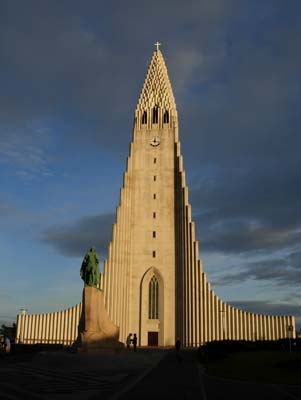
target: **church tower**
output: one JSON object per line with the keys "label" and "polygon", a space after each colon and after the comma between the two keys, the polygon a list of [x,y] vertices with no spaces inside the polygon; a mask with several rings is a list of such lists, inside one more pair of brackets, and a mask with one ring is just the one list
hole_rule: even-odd
{"label": "church tower", "polygon": [[[206,279],[198,253],[198,244],[195,238],[195,227],[192,219],[178,135],[178,118],[175,101],[162,54],[158,42],[152,57],[135,112],[133,135],[120,195],[120,203],[116,211],[116,221],[113,228],[100,289],[104,291],[106,309],[113,322],[120,327],[120,340],[124,343],[129,332],[138,334],[138,345],[174,346],[177,336],[185,346],[197,346],[213,340],[275,340],[295,337],[295,318],[291,316],[274,316],[246,312],[223,302],[214,293]],[[43,314],[19,315],[17,325],[17,341],[30,344],[39,343],[58,343],[70,345],[76,340],[82,305],[78,305],[58,312]]]}
{"label": "church tower", "polygon": [[166,345],[174,345],[176,333],[176,259],[177,255],[176,212],[175,208],[177,205],[175,188],[177,180],[176,171],[178,144],[178,119],[175,101],[162,54],[157,44],[157,48],[153,53],[136,109],[132,142],[125,172],[120,204],[117,210],[117,220],[113,228],[113,238],[109,248],[108,259],[105,264],[104,279],[104,288],[107,309],[114,322],[120,326],[120,341],[124,339],[129,332],[136,333],[141,345],[153,344]]}

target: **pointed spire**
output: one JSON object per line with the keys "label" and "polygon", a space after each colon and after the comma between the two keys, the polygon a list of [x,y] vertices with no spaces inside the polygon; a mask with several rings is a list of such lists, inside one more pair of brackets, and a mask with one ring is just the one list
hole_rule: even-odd
{"label": "pointed spire", "polygon": [[176,105],[168,75],[167,70],[163,56],[159,48],[160,44],[158,41],[155,45],[156,49],[153,53],[148,70],[139,99],[136,110],[142,112],[157,106],[162,109],[170,111],[176,111]]}

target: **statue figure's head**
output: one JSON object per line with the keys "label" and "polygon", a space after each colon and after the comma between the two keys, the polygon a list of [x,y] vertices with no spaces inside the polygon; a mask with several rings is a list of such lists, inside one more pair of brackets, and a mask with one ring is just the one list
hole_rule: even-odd
{"label": "statue figure's head", "polygon": [[90,249],[90,252],[95,252],[96,250],[94,246],[93,245]]}

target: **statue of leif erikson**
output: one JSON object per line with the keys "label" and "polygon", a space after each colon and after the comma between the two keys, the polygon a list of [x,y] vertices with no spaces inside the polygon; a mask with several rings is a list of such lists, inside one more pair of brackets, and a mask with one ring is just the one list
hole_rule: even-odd
{"label": "statue of leif erikson", "polygon": [[99,281],[99,257],[94,247],[92,247],[86,254],[84,258],[81,266],[80,275],[86,285],[96,287],[98,287]]}

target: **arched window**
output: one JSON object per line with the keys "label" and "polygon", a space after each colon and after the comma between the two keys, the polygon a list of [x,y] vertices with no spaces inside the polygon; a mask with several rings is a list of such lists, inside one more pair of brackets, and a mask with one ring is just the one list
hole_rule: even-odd
{"label": "arched window", "polygon": [[163,123],[169,123],[169,112],[166,110],[163,117]]}
{"label": "arched window", "polygon": [[158,123],[158,106],[155,106],[153,109],[153,121],[151,122],[155,123]]}
{"label": "arched window", "polygon": [[142,117],[142,124],[146,124],[147,122],[147,113],[148,112],[144,111]]}
{"label": "arched window", "polygon": [[156,278],[154,274],[149,283],[149,319],[158,319],[158,309],[159,291],[159,286],[157,278]]}

